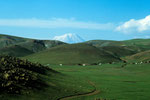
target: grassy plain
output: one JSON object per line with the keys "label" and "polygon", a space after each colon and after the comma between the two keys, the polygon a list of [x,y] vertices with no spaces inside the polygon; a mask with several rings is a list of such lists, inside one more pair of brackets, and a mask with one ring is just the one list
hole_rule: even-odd
{"label": "grassy plain", "polygon": [[[95,100],[101,98],[101,99],[112,100],[148,100],[150,97],[149,92],[150,94],[150,75],[149,77],[150,68],[149,64],[133,65],[131,64],[124,67],[121,67],[122,64],[120,63],[116,64],[105,64],[101,66],[61,66],[63,67],[57,66],[53,66],[53,70],[54,69],[58,71],[61,72],[66,75],[78,78],[78,82],[85,81],[90,81],[94,83],[96,87],[97,90],[99,90],[101,91],[97,94],[90,96],[82,96],[71,100]],[[88,85],[90,84],[85,84]]]}
{"label": "grassy plain", "polygon": [[[69,65],[65,66],[65,65],[61,66],[57,65],[52,65],[48,66],[60,73],[52,73],[48,71],[46,75],[40,75],[40,78],[44,81],[45,81],[48,86],[47,87],[40,90],[35,90],[37,89],[31,90],[30,89],[29,94],[20,95],[16,95],[6,94],[0,95],[1,100],[53,100],[64,100],[62,99],[58,99],[60,98],[68,96],[81,94],[85,93],[89,93],[95,89],[89,82],[92,82],[96,88],[98,92],[94,94],[90,95],[83,95],[69,100],[97,100],[101,98],[103,100],[103,99],[110,100],[148,100],[150,97],[149,92],[150,94],[150,75],[149,77],[150,68],[149,64],[141,64],[137,65],[133,64],[129,64],[126,66],[122,67],[123,63],[117,63],[115,64],[103,64],[100,66],[83,66]],[[65,99],[68,100],[70,99]]]}

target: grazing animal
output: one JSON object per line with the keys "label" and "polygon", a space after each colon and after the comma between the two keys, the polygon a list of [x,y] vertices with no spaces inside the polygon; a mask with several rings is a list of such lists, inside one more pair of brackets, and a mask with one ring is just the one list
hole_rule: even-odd
{"label": "grazing animal", "polygon": [[61,66],[62,66],[62,64],[58,64]]}
{"label": "grazing animal", "polygon": [[100,62],[99,65],[102,65]]}
{"label": "grazing animal", "polygon": [[86,66],[86,64],[82,64],[82,66]]}

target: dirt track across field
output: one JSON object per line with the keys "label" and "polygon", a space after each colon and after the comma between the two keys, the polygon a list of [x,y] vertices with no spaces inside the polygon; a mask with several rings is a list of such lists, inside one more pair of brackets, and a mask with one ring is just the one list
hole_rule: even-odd
{"label": "dirt track across field", "polygon": [[73,95],[64,97],[57,99],[58,100],[70,100],[71,99],[80,97],[85,96],[91,96],[99,93],[100,91],[96,89],[96,87],[94,83],[90,81],[87,82],[95,88],[91,91],[86,93],[85,93]]}

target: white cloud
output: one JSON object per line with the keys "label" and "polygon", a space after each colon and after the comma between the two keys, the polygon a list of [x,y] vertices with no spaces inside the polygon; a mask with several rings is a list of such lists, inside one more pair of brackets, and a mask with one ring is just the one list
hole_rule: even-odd
{"label": "white cloud", "polygon": [[78,21],[74,19],[66,19],[58,18],[55,18],[47,20],[39,19],[0,19],[0,26],[8,26],[23,27],[29,27],[44,28],[71,28],[86,29],[104,30],[112,30],[114,27],[115,26],[111,23],[107,23],[103,24],[99,23],[89,22]]}
{"label": "white cloud", "polygon": [[129,20],[130,21],[125,22],[116,28],[116,31],[119,31],[125,33],[142,33],[148,31],[150,31],[150,15],[146,16],[145,18],[137,20],[133,19]]}

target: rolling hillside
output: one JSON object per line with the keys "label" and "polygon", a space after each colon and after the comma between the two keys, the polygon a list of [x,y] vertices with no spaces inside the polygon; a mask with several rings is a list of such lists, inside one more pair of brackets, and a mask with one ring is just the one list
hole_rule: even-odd
{"label": "rolling hillside", "polygon": [[[66,44],[66,43],[58,41],[52,40],[39,40],[24,38],[14,36],[4,35],[0,35],[0,53],[3,55],[10,55],[18,57],[22,57],[25,56],[42,51],[43,51],[50,48],[61,45]],[[99,52],[105,51],[105,53],[104,54],[106,53],[116,57],[116,58],[128,56],[145,51],[150,50],[150,39],[135,39],[131,40],[120,41],[104,40],[93,40],[85,42],[82,44],[87,44],[94,48],[94,46],[96,50],[99,50]],[[89,55],[91,54],[84,54],[82,55],[81,53],[85,53],[86,52],[81,52],[87,50],[88,52],[88,48],[84,46],[83,47],[81,50],[78,49],[80,46],[79,47],[74,44],[71,46],[67,48],[74,48],[78,50],[76,51],[80,51],[80,53],[79,58],[84,55]],[[96,57],[94,58],[89,57],[89,59],[85,61],[87,61],[91,59],[99,58],[98,56],[94,56]],[[62,56],[63,55],[67,55],[66,54],[66,52],[62,50]],[[83,62],[81,61],[85,62],[84,60],[78,61],[76,60],[75,62],[77,63]],[[53,48],[56,50],[55,51],[61,51],[56,49],[60,49],[61,47],[61,46],[57,48]],[[52,56],[53,54],[53,58],[59,58],[54,56],[55,53],[51,53]],[[103,59],[104,58],[106,55],[103,55]],[[96,60],[95,62],[101,62]],[[74,53],[69,53],[72,54],[76,54]],[[54,62],[57,60],[53,60]],[[69,62],[69,63],[73,63],[73,62]],[[94,61],[93,59],[92,64]],[[80,44],[76,44],[78,45]],[[64,48],[63,46],[62,48]],[[64,52],[65,52],[64,54],[63,53]],[[92,56],[92,54],[90,55]],[[61,59],[60,57],[59,59]],[[60,61],[59,63],[61,63]],[[84,50],[83,49],[84,47]],[[76,55],[77,57],[77,54]]]}
{"label": "rolling hillside", "polygon": [[44,64],[84,64],[82,63],[89,64],[98,63],[102,62],[103,63],[116,61],[120,61],[120,59],[108,53],[103,50],[97,48],[93,46],[85,44],[81,44],[82,43],[78,44],[67,44],[55,47],[38,53],[36,53],[32,55],[30,55],[24,58],[26,58],[30,60],[30,61],[37,62]]}
{"label": "rolling hillside", "polygon": [[92,40],[84,42],[84,43],[93,45],[97,47],[112,46],[137,46],[137,47],[150,45],[150,39],[132,39],[130,40],[119,41],[107,40]]}
{"label": "rolling hillside", "polygon": [[15,36],[5,35],[0,34],[0,48],[7,47],[5,46],[10,46],[16,44],[28,41],[30,39],[18,37]]}
{"label": "rolling hillside", "polygon": [[33,53],[33,52],[25,48],[18,45],[14,45],[12,46],[8,46],[0,49],[0,54],[3,55],[8,55],[12,56],[21,57],[29,55]]}
{"label": "rolling hillside", "polygon": [[93,90],[92,86],[88,85],[87,84],[84,80],[82,81],[78,81],[79,79],[75,77],[65,75],[56,71],[51,69],[51,68],[44,66],[38,63],[34,63],[30,62],[27,60],[22,60],[18,58],[10,56],[0,56],[0,100],[42,100],[44,97],[44,100],[58,100],[58,98],[64,97],[69,95],[73,95],[92,91]]}
{"label": "rolling hillside", "polygon": [[85,42],[83,43],[88,44],[89,44],[98,48],[104,49],[105,50],[110,53],[119,57],[122,57],[135,54],[141,52],[148,50],[150,50],[150,39],[133,39],[131,40],[119,41],[103,40],[93,40]]}
{"label": "rolling hillside", "polygon": [[40,40],[30,39],[19,37],[4,35],[0,35],[0,54],[5,55],[10,55],[18,57],[26,56],[27,55],[37,52],[53,47],[56,47],[54,46],[65,44],[65,43],[59,41],[51,40]]}
{"label": "rolling hillside", "polygon": [[[46,71],[50,71],[51,73],[55,72],[53,70],[47,67],[43,66],[39,64],[32,63],[28,61],[24,60],[21,60],[17,58],[9,56],[0,56],[0,88],[1,94],[9,93],[12,94],[25,94],[32,90],[33,89],[37,89],[44,88],[46,85],[46,83],[42,81],[39,77],[41,75],[46,75]],[[2,99],[1,96],[0,98]]]}
{"label": "rolling hillside", "polygon": [[17,44],[33,52],[38,52],[46,49],[60,45],[65,44],[65,43],[59,41],[51,40],[29,40],[31,41],[27,41],[22,43]]}
{"label": "rolling hillside", "polygon": [[137,52],[125,46],[104,46],[106,47],[101,47],[101,49],[106,51],[117,57],[122,57],[135,54]]}
{"label": "rolling hillside", "polygon": [[124,44],[120,41],[116,41],[108,40],[92,40],[88,41],[84,42],[84,43],[92,45],[96,47],[100,47],[109,46],[120,46]]}
{"label": "rolling hillside", "polygon": [[150,61],[150,50],[142,52],[129,56],[125,57],[124,59],[125,59],[130,62],[137,62],[146,61]]}

